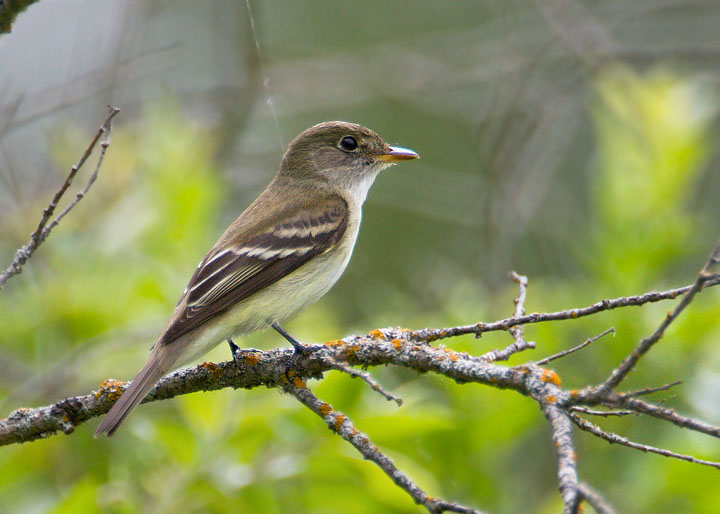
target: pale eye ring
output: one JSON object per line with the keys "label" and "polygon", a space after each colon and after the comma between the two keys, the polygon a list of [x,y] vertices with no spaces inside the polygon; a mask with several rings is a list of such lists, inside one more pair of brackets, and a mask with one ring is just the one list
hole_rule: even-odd
{"label": "pale eye ring", "polygon": [[356,138],[349,136],[345,136],[340,140],[339,146],[343,149],[347,151],[353,151],[358,148],[358,144]]}

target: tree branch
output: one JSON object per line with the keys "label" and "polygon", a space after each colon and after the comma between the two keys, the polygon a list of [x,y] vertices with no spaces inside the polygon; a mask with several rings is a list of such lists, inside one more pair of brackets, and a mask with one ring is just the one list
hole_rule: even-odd
{"label": "tree branch", "polygon": [[716,462],[699,459],[691,456],[677,453],[672,451],[634,442],[620,435],[605,431],[596,425],[575,414],[570,413],[570,418],[580,429],[587,431],[611,443],[619,444],[645,452],[653,453],[664,456],[720,469],[720,462]]}
{"label": "tree branch", "polygon": [[598,340],[606,335],[610,333],[615,333],[615,327],[611,327],[596,336],[589,338],[581,344],[567,350],[563,351],[557,353],[542,359],[536,362],[537,365],[543,365],[555,360],[565,357],[582,349]]}
{"label": "tree branch", "polygon": [[284,384],[284,390],[294,396],[304,405],[323,419],[330,429],[347,441],[359,451],[364,458],[377,464],[393,481],[397,485],[408,493],[417,504],[425,506],[430,513],[453,512],[472,514],[481,514],[480,511],[442,500],[430,496],[418,486],[404,473],[398,469],[390,458],[383,454],[379,448],[371,442],[368,436],[356,429],[351,420],[344,414],[335,410],[328,404],[319,399],[309,390],[301,379],[297,378],[291,383]]}
{"label": "tree branch", "polygon": [[578,487],[578,491],[582,499],[592,506],[598,514],[615,514],[616,511],[599,492],[586,483],[581,483]]}
{"label": "tree branch", "polygon": [[[99,129],[76,165],[72,166],[71,170],[60,188],[55,194],[48,207],[43,210],[43,214],[37,227],[30,237],[30,241],[25,245],[17,250],[14,258],[10,265],[0,274],[0,290],[9,278],[22,272],[23,265],[30,259],[37,248],[46,240],[50,233],[59,223],[85,196],[96,180],[106,152],[110,144],[111,119],[120,111],[116,107],[109,106],[109,114]],[[86,185],[75,197],[71,203],[54,219],[48,224],[60,201],[70,186],[77,173],[92,153],[97,143],[104,134],[105,138],[101,143],[101,150],[97,164]]]}
{"label": "tree branch", "polygon": [[[619,435],[608,433],[579,416],[578,412],[595,415],[606,414],[589,408],[596,405],[625,410],[606,413],[608,415],[643,414],[715,437],[720,437],[720,429],[636,398],[638,390],[624,393],[590,388],[581,391],[563,389],[560,376],[531,362],[511,368],[491,362],[483,356],[477,357],[430,345],[430,341],[464,334],[506,329],[526,323],[574,318],[624,306],[639,305],[688,294],[680,303],[686,306],[700,290],[720,282],[715,275],[709,275],[709,263],[694,286],[599,302],[586,308],[525,316],[521,312],[524,290],[516,303],[516,317],[485,324],[413,331],[396,328],[374,330],[365,336],[353,336],[319,345],[309,345],[293,369],[294,381],[288,384],[285,371],[286,363],[293,353],[292,349],[276,349],[265,352],[251,349],[238,351],[235,362],[204,363],[194,368],[182,369],[162,379],[151,392],[144,402],[168,399],[178,395],[225,388],[251,388],[262,386],[285,389],[320,416],[339,434],[380,467],[417,502],[432,511],[477,512],[470,508],[433,498],[420,489],[371,443],[368,436],[357,431],[347,417],[315,397],[305,386],[304,378],[321,378],[326,371],[340,370],[362,378],[388,399],[396,399],[383,390],[369,374],[349,367],[391,365],[442,375],[459,383],[477,383],[497,388],[513,390],[536,401],[548,420],[558,456],[558,479],[566,513],[577,513],[583,500],[595,506],[598,512],[614,512],[607,501],[596,491],[579,479],[572,424],[601,438],[647,452],[653,452],[699,464],[720,467],[717,463],[632,442]],[[26,442],[50,436],[57,432],[72,433],[79,424],[107,412],[128,384],[111,379],[104,382],[98,390],[86,395],[67,399],[45,407],[16,409],[6,420],[0,420],[0,445]],[[708,262],[714,265],[719,254],[715,250]],[[638,391],[655,393],[669,386]],[[595,340],[609,332],[605,332],[589,340]],[[673,312],[680,313],[680,305]]]}
{"label": "tree branch", "polygon": [[[469,325],[438,329],[423,329],[412,332],[417,339],[430,342],[461,335],[472,334],[479,336],[486,332],[499,331],[504,331],[517,325],[565,320],[572,320],[596,314],[600,312],[631,306],[640,306],[645,304],[674,299],[688,293],[695,284],[662,292],[653,291],[641,295],[602,300],[586,307],[546,313],[535,313],[519,317],[514,317],[489,323],[480,322]],[[703,288],[711,287],[720,284],[720,274],[714,274],[705,280]]]}
{"label": "tree branch", "polygon": [[706,282],[717,277],[709,272],[720,262],[720,239],[713,249],[706,263],[699,273],[696,281],[687,292],[677,306],[665,318],[653,334],[641,341],[638,345],[617,368],[615,368],[608,379],[598,387],[598,391],[608,391],[617,387],[635,367],[639,361],[663,336],[667,329],[693,300],[696,294],[706,286]]}
{"label": "tree branch", "polygon": [[[509,359],[511,355],[518,353],[527,349],[534,349],[537,345],[533,342],[528,342],[525,338],[524,329],[522,325],[517,325],[507,329],[516,341],[502,350],[496,350],[486,353],[481,357],[489,362],[500,361],[505,361]],[[509,275],[513,280],[519,284],[519,296],[513,301],[516,308],[514,318],[520,318],[525,315],[524,303],[526,298],[527,292],[528,278],[513,271],[511,271]]]}

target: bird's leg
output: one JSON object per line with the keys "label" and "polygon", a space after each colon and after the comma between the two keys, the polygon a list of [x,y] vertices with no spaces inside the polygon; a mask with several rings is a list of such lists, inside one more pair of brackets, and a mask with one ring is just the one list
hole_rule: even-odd
{"label": "bird's leg", "polygon": [[272,322],[270,326],[274,329],[286,339],[294,348],[294,353],[286,365],[285,370],[286,377],[289,379],[288,372],[294,365],[298,358],[301,354],[305,354],[307,350],[302,344],[295,339],[276,322]]}

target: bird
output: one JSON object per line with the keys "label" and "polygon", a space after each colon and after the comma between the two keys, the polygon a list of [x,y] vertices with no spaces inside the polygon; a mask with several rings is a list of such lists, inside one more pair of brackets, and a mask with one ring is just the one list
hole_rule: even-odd
{"label": "bird", "polygon": [[362,217],[362,207],[371,186],[381,171],[401,161],[420,158],[416,152],[407,148],[389,145],[376,133],[361,125],[340,121],[331,121],[318,124],[302,132],[289,144],[277,172],[267,187],[234,221],[200,262],[166,326],[152,347],[145,365],[110,410],[95,432],[96,438],[104,434],[112,436],[164,375],[197,359],[224,341],[228,341],[234,355],[238,348],[232,339],[272,327],[294,346],[293,360],[304,347],[282,328],[282,323],[321,298],[338,280],[347,266],[357,239]]}

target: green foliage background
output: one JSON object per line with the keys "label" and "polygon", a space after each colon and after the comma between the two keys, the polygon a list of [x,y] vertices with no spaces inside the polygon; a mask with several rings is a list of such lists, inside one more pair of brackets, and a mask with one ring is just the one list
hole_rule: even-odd
{"label": "green foliage background", "polygon": [[[200,257],[268,181],[280,158],[277,130],[265,102],[270,95],[284,142],[314,122],[341,118],[364,123],[394,142],[415,148],[424,158],[385,172],[371,192],[360,240],[347,274],[328,296],[287,326],[302,341],[325,341],[383,326],[440,327],[509,317],[516,289],[505,275],[511,268],[530,275],[528,312],[584,306],[600,299],[690,284],[718,236],[717,74],[703,61],[673,57],[672,44],[698,50],[712,35],[704,19],[720,20],[720,9],[640,12],[609,1],[582,13],[606,26],[624,52],[576,54],[548,21],[566,22],[560,14],[515,1],[503,9],[474,2],[420,2],[411,9],[379,2],[336,4],[319,2],[252,4],[264,59],[260,67],[243,3],[212,8],[191,2],[155,2],[127,9],[125,22],[108,22],[109,35],[138,23],[119,43],[138,79],[128,84],[117,78],[108,94],[105,73],[90,77],[91,92],[73,105],[32,117],[33,94],[0,133],[3,155],[0,228],[0,256],[8,263],[101,119],[103,103],[123,106],[100,178],[89,195],[0,294],[0,401],[3,416],[20,406],[38,406],[95,389],[104,378],[130,379],[141,366]],[[408,496],[297,402],[271,389],[196,394],[139,408],[116,438],[93,440],[94,421],[72,434],[0,449],[0,512],[419,512]],[[311,386],[320,397],[342,410],[430,494],[493,512],[560,512],[555,459],[546,423],[533,402],[512,393],[384,367],[370,371],[405,402],[400,409],[351,378],[333,372]],[[716,470],[636,452],[577,434],[580,473],[624,512],[716,512],[720,501]],[[628,388],[685,380],[684,385],[660,396],[666,405],[716,424],[720,423],[720,293],[705,291],[629,379]],[[658,326],[670,303],[622,310],[576,321],[530,326],[525,330],[538,349],[512,358],[512,365],[568,348],[613,325],[617,333],[555,365],[566,387],[580,387],[602,379],[639,340]],[[720,461],[717,441],[647,419],[601,419],[601,425],[637,441]],[[22,15],[0,54],[10,71],[22,68],[11,56],[32,56],[25,31],[47,25],[54,13],[41,3]],[[447,341],[453,349],[478,354],[511,342],[507,333]],[[244,346],[267,348],[284,343],[273,333],[261,333],[241,341]],[[118,6],[80,4],[64,20],[98,9],[107,14]],[[659,50],[651,58],[633,59],[635,45]],[[206,360],[228,360],[230,352],[221,344]],[[148,72],[138,62],[155,51],[161,55]],[[87,65],[71,44],[62,55]],[[2,112],[7,112],[13,95],[4,92]]]}

